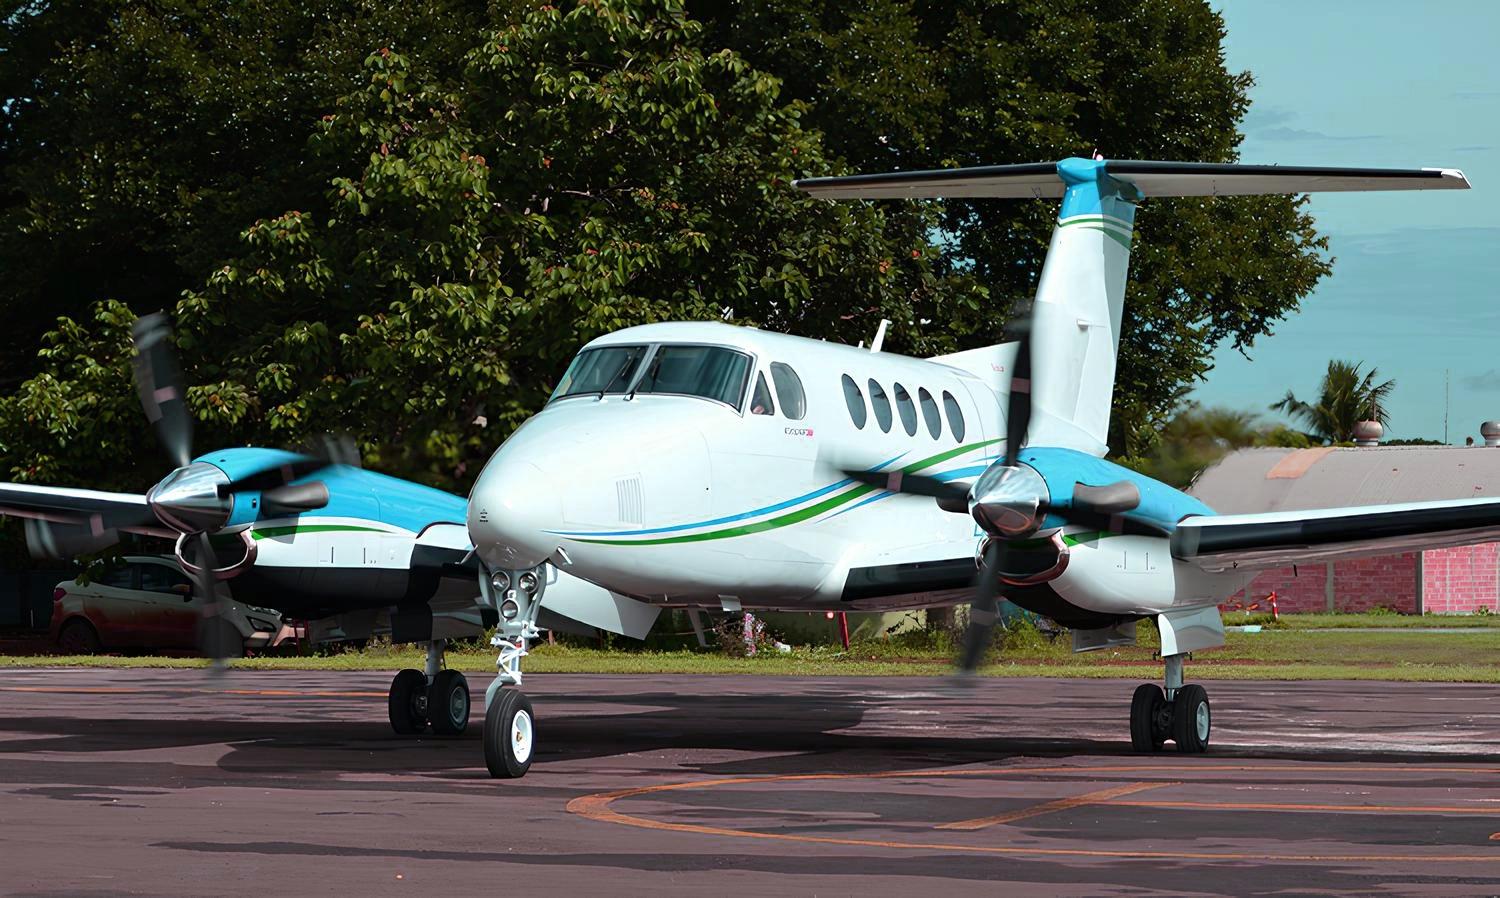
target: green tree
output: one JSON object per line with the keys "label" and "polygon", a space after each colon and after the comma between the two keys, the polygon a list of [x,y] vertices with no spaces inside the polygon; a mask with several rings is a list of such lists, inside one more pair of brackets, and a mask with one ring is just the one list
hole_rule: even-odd
{"label": "green tree", "polygon": [[378,46],[398,48],[421,76],[452,74],[489,17],[485,4],[474,0],[242,0],[225,4],[186,0],[0,0],[0,272],[0,308],[8,325],[0,338],[0,383],[10,387],[39,368],[35,346],[60,315],[87,317],[91,303],[116,298],[137,311],[159,309],[239,251],[239,235],[253,220],[318,205],[336,160],[306,153],[320,116],[364,81],[363,60]]}
{"label": "green tree", "polygon": [[[815,201],[790,188],[793,177],[829,168],[817,135],[801,127],[805,105],[781,99],[778,82],[734,53],[703,46],[699,27],[669,0],[526,7],[503,28],[478,37],[454,76],[424,70],[388,47],[368,55],[363,83],[322,116],[307,152],[315,169],[334,172],[314,208],[286,210],[250,225],[236,253],[176,305],[177,336],[196,413],[205,425],[203,445],[255,442],[287,443],[328,428],[353,431],[378,467],[448,485],[463,484],[509,430],[536,409],[580,343],[621,326],[665,319],[723,319],[804,333],[830,333],[842,328],[853,298],[887,317],[909,319],[920,302],[979,303],[969,279],[933,274],[927,240],[889,234],[880,208]],[[106,404],[102,391],[124,387],[123,305],[100,305],[92,328],[67,321],[49,337],[45,371],[0,405],[0,429],[11,468],[27,477],[95,476],[100,459],[119,449],[121,437],[84,410]],[[52,460],[41,470],[21,460]]]}
{"label": "green tree", "polygon": [[1270,409],[1285,413],[1301,422],[1312,436],[1329,443],[1352,442],[1356,424],[1362,421],[1376,421],[1383,425],[1389,424],[1386,403],[1395,386],[1395,380],[1378,381],[1378,370],[1372,366],[1367,372],[1361,372],[1362,363],[1338,360],[1331,360],[1323,377],[1316,402],[1310,403],[1298,399],[1291,390]]}
{"label": "green tree", "polygon": [[[810,104],[807,120],[825,134],[829,152],[855,171],[872,171],[1049,160],[1099,151],[1109,157],[1235,162],[1252,78],[1225,67],[1223,18],[1202,0],[876,0],[857,4],[824,0],[737,0],[693,5],[718,39],[784,80],[789,94]],[[1296,308],[1330,266],[1303,200],[1286,197],[1150,200],[1139,215],[1122,334],[1111,438],[1115,452],[1140,453],[1186,391],[1210,369],[1213,349],[1225,342],[1243,351]],[[996,340],[1008,308],[1034,291],[1056,210],[1048,203],[951,201],[941,207],[941,266],[974,274],[992,293],[981,307],[934,302],[893,327],[889,345],[910,352],[982,345]],[[883,202],[890,225],[919,236],[933,203]],[[858,333],[869,331],[875,312],[857,313]]]}

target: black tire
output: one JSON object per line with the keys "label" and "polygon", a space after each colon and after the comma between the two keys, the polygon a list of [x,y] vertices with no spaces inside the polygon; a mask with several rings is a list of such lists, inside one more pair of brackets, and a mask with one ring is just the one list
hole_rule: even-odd
{"label": "black tire", "polygon": [[1166,735],[1159,723],[1166,700],[1162,688],[1155,684],[1141,684],[1135,691],[1132,701],[1130,715],[1130,730],[1132,747],[1135,752],[1153,752],[1160,751],[1164,744]]}
{"label": "black tire", "polygon": [[393,729],[397,734],[410,735],[421,733],[426,727],[427,684],[425,673],[414,669],[403,669],[396,674],[389,689],[388,702],[389,719]]}
{"label": "black tire", "polygon": [[427,689],[427,714],[434,734],[456,736],[465,733],[470,715],[470,691],[465,677],[456,670],[442,670]]}
{"label": "black tire", "polygon": [[495,778],[518,778],[526,774],[534,757],[536,740],[535,719],[529,699],[517,689],[503,688],[497,692],[486,713],[483,737],[485,761],[491,776]]}
{"label": "black tire", "polygon": [[1211,732],[1211,715],[1206,690],[1199,685],[1191,684],[1178,689],[1172,702],[1172,733],[1178,751],[1185,753],[1203,753],[1208,746]]}
{"label": "black tire", "polygon": [[60,629],[57,642],[60,651],[68,655],[88,655],[97,653],[103,647],[98,632],[90,622],[81,618],[75,618],[66,622]]}

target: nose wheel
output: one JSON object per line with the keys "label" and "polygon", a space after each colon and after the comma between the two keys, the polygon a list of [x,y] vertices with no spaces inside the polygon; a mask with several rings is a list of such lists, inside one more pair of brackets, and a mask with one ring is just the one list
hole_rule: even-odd
{"label": "nose wheel", "polygon": [[1201,753],[1207,750],[1211,733],[1211,710],[1206,691],[1201,685],[1182,683],[1182,655],[1166,657],[1166,690],[1154,684],[1141,684],[1133,695],[1130,716],[1131,747],[1138,752],[1154,752],[1162,750],[1166,741],[1172,740],[1180,753]]}
{"label": "nose wheel", "polygon": [[521,691],[511,688],[502,688],[497,691],[486,712],[483,735],[485,761],[491,776],[497,778],[519,778],[529,770],[534,752],[536,734],[534,714],[530,700]]}

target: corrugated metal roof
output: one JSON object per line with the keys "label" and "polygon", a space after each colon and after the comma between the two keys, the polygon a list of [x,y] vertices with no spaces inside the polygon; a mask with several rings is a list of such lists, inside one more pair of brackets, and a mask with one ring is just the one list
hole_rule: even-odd
{"label": "corrugated metal roof", "polygon": [[1436,446],[1399,446],[1395,447],[1290,449],[1282,448],[1255,448],[1236,451],[1203,472],[1188,491],[1220,513],[1250,513],[1432,500],[1500,497],[1500,448]]}

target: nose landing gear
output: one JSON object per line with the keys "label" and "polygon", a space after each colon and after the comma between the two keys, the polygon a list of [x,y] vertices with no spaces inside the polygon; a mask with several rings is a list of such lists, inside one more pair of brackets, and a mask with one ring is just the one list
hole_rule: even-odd
{"label": "nose landing gear", "polygon": [[486,599],[499,611],[500,622],[490,643],[499,649],[496,677],[486,691],[483,739],[486,767],[494,778],[518,778],[525,775],[531,766],[536,744],[536,722],[531,702],[519,689],[522,682],[521,660],[526,656],[528,643],[540,635],[535,623],[541,609],[541,597],[546,581],[546,565],[527,571],[501,571],[481,576],[481,589]]}

